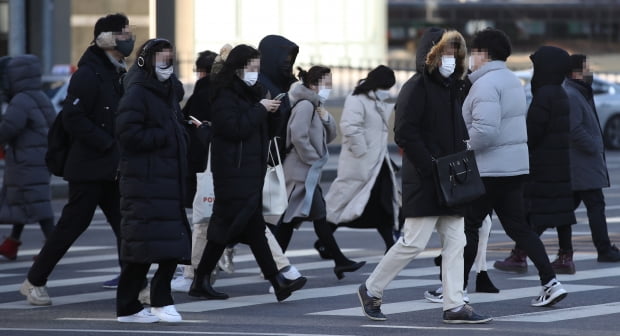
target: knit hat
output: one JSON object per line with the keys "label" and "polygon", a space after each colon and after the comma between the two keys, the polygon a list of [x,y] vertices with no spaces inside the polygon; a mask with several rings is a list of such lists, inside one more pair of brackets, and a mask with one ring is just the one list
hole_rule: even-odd
{"label": "knit hat", "polygon": [[99,18],[95,25],[94,30],[94,41],[100,48],[110,48],[116,46],[115,38],[113,33],[118,33],[122,32],[125,27],[129,24],[128,18],[123,14],[118,13],[116,14],[111,14],[104,17]]}

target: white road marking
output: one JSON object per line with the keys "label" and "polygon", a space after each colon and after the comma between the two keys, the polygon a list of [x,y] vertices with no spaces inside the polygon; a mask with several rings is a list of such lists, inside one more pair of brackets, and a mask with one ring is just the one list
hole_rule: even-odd
{"label": "white road marking", "polygon": [[620,302],[614,302],[610,303],[560,309],[556,309],[549,311],[544,311],[531,313],[511,315],[494,318],[494,321],[521,322],[553,322],[565,320],[613,314],[620,314]]}
{"label": "white road marking", "polygon": [[101,333],[108,334],[139,334],[143,335],[146,333],[150,335],[164,334],[165,335],[225,335],[258,336],[353,336],[355,335],[341,334],[322,334],[281,333],[267,332],[269,333],[255,332],[244,332],[236,331],[232,332],[216,331],[167,331],[163,330],[149,329],[148,331],[142,330],[128,330],[84,329],[55,329],[33,328],[0,328],[0,331],[12,331],[35,332],[39,332],[50,333],[54,332],[63,333],[76,333],[80,335]]}

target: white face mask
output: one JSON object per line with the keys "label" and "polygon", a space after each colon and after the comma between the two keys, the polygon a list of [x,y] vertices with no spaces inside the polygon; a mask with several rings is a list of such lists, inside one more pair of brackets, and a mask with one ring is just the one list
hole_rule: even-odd
{"label": "white face mask", "polygon": [[162,82],[167,80],[173,74],[174,70],[173,66],[166,63],[156,63],[155,68],[155,74],[158,80]]}
{"label": "white face mask", "polygon": [[319,88],[319,90],[318,95],[321,102],[324,103],[329,97],[331,90],[332,89],[326,88]]}
{"label": "white face mask", "polygon": [[249,86],[254,86],[257,81],[259,72],[244,72],[243,79],[244,82]]}
{"label": "white face mask", "polygon": [[383,101],[389,98],[390,96],[390,91],[388,90],[377,89],[375,92],[375,94],[378,100]]}
{"label": "white face mask", "polygon": [[454,73],[454,71],[456,67],[456,60],[454,56],[442,56],[441,61],[442,63],[439,69],[440,74],[444,77],[447,78]]}

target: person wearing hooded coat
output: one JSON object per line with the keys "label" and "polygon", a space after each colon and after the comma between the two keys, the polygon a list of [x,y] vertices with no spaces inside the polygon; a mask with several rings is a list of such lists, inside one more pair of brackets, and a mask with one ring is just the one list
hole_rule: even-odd
{"label": "person wearing hooded coat", "polygon": [[278,271],[265,236],[266,227],[262,212],[262,190],[267,167],[268,141],[276,132],[280,124],[279,101],[261,98],[265,95],[260,85],[255,85],[260,67],[259,51],[247,45],[241,44],[232,49],[222,68],[215,77],[210,95],[211,105],[213,136],[211,148],[213,178],[215,198],[212,215],[207,232],[207,243],[190,288],[189,295],[209,299],[227,299],[228,295],[214,290],[211,286],[211,274],[227,245],[241,242],[249,245],[265,278],[271,282],[278,302],[283,300],[307,283],[303,276],[290,281],[285,277],[282,270]]}
{"label": "person wearing hooded coat", "polygon": [[0,254],[11,260],[16,259],[24,224],[39,222],[43,235],[47,239],[54,228],[54,218],[51,203],[50,174],[45,163],[45,155],[47,148],[47,133],[56,115],[55,111],[49,99],[41,90],[41,63],[35,55],[23,55],[0,60],[6,66],[0,70],[0,80],[1,90],[8,101],[8,106],[0,122],[0,144],[7,149],[6,153],[4,173],[0,195],[0,222],[13,224],[11,235],[0,245]]}
{"label": "person wearing hooded coat", "polygon": [[364,314],[372,320],[385,320],[386,316],[381,311],[381,303],[384,290],[400,271],[424,249],[435,229],[441,235],[442,249],[443,322],[448,323],[487,323],[491,318],[476,313],[463,299],[463,250],[465,243],[463,209],[448,208],[441,203],[437,194],[438,187],[433,176],[433,159],[466,150],[467,131],[461,113],[463,80],[467,72],[465,39],[456,31],[448,31],[438,28],[430,28],[424,33],[418,47],[416,61],[416,74],[405,83],[398,96],[396,108],[395,141],[404,152],[402,171],[403,199],[402,213],[405,220],[401,236],[385,255],[365,282],[360,285],[357,292]]}
{"label": "person wearing hooded coat", "polygon": [[[45,285],[54,268],[71,246],[88,227],[97,207],[101,208],[117,239],[117,248],[120,249],[120,223],[119,194],[117,176],[119,153],[114,134],[114,127],[118,103],[123,93],[121,77],[126,71],[125,57],[129,56],[133,49],[135,39],[126,16],[122,14],[112,14],[99,18],[94,27],[94,40],[79,59],[77,71],[71,77],[66,98],[63,104],[62,123],[71,140],[62,176],[68,183],[69,195],[67,204],[63,208],[62,213],[51,235],[46,241],[20,289],[20,293],[33,305],[50,305],[51,301]],[[116,288],[118,277],[104,283],[104,288]]]}
{"label": "person wearing hooded coat", "polygon": [[[259,43],[258,49],[261,54],[260,67],[258,82],[267,92],[267,97],[273,98],[279,94],[288,92],[291,86],[296,80],[293,71],[293,67],[300,48],[293,42],[280,35],[266,35]],[[283,121],[275,134],[277,141],[278,148],[282,157],[286,154],[286,148],[285,143],[287,122],[289,119],[291,111],[291,104],[290,99],[287,94],[281,99],[281,103],[279,109],[280,117]],[[273,155],[276,165],[277,163],[277,156]],[[272,146],[271,151],[275,150]]]}
{"label": "person wearing hooded coat", "polygon": [[[191,232],[183,204],[186,185],[187,163],[186,159],[188,136],[183,125],[183,118],[179,104],[184,94],[182,86],[173,73],[172,44],[166,39],[150,39],[140,48],[136,56],[136,61],[124,79],[125,93],[119,104],[119,112],[116,122],[116,136],[120,148],[119,183],[121,198],[121,259],[125,263],[122,269],[117,292],[117,314],[119,322],[155,322],[159,320],[170,322],[182,321],[174,306],[170,290],[170,283],[178,263],[188,264],[191,256]],[[158,268],[151,282],[151,312],[146,311],[138,299],[144,279],[152,263],[158,263]]]}
{"label": "person wearing hooded coat", "polygon": [[[337,177],[331,185],[325,197],[328,222],[343,226],[358,228],[376,228],[384,242],[387,251],[394,243],[393,231],[398,229],[398,213],[400,206],[400,189],[395,176],[395,170],[388,152],[388,122],[394,106],[386,101],[389,97],[389,90],[395,83],[394,72],[388,67],[380,65],[368,73],[367,77],[359,82],[353,93],[346,98],[340,124],[343,142],[338,161]],[[322,250],[324,245],[317,249]]]}

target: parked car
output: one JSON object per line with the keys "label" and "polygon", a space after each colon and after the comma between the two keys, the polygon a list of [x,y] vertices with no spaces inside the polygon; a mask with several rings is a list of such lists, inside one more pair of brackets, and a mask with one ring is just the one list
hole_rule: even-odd
{"label": "parked car", "polygon": [[[594,95],[594,100],[600,123],[606,148],[611,149],[620,149],[620,85],[607,81],[595,75],[592,86]],[[531,87],[530,81],[532,76],[532,70],[523,70],[514,72],[522,82],[526,94],[528,106],[532,98]]]}

